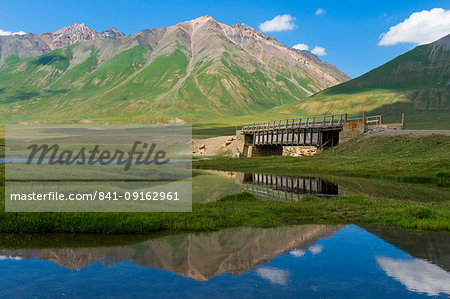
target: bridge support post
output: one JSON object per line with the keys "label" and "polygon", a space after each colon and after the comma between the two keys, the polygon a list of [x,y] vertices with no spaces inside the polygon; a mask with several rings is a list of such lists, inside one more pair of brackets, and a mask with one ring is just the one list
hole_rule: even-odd
{"label": "bridge support post", "polygon": [[364,128],[364,132],[366,132],[368,127],[367,122],[366,112],[364,110],[363,115],[363,120]]}
{"label": "bridge support post", "polygon": [[339,133],[339,144],[341,144],[364,133],[366,130],[366,126],[365,126],[363,121],[352,121],[348,122],[343,123],[343,129]]}
{"label": "bridge support post", "polygon": [[253,135],[251,134],[246,134],[242,131],[237,129],[236,134],[237,148],[238,154],[237,152],[238,157],[244,156],[242,157],[244,157],[248,156],[249,150],[252,147],[253,143]]}

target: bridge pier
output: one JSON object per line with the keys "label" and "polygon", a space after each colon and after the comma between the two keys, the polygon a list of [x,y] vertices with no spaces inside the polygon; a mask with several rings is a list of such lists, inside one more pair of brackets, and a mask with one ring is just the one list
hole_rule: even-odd
{"label": "bridge pier", "polygon": [[251,146],[249,147],[249,151],[247,157],[252,157],[271,156],[281,156],[283,152],[283,147],[280,145],[262,145],[260,146]]}
{"label": "bridge pier", "polygon": [[238,151],[239,157],[245,157],[268,156],[275,156],[282,155],[283,149],[282,145],[277,144],[255,145],[254,142],[254,134],[246,134],[240,130],[236,130],[236,138],[238,145]]}
{"label": "bridge pier", "polygon": [[350,122],[345,122],[343,125],[342,131],[340,131],[339,136],[339,143],[343,143],[351,139],[359,136],[365,132],[366,130],[364,123],[364,121],[354,121]]}

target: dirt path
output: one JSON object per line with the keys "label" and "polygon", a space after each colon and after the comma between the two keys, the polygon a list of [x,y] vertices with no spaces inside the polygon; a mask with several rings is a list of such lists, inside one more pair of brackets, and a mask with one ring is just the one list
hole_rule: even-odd
{"label": "dirt path", "polygon": [[192,150],[195,155],[204,155],[206,156],[222,154],[231,154],[236,152],[237,148],[237,143],[234,136],[221,136],[217,137],[203,139],[193,139],[192,146]]}

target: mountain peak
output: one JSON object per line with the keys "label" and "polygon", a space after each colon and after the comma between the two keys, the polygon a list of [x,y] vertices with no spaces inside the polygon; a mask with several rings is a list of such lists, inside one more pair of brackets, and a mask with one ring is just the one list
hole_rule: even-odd
{"label": "mountain peak", "polygon": [[107,29],[102,32],[101,35],[104,39],[105,38],[115,39],[122,36],[124,36],[126,35],[117,29],[118,28],[113,27],[108,29]]}
{"label": "mountain peak", "polygon": [[203,16],[190,20],[189,22],[206,23],[206,22],[211,21],[218,22],[210,16],[206,15],[204,16]]}
{"label": "mountain peak", "polygon": [[205,15],[191,20],[189,21],[183,22],[181,23],[188,24],[189,24],[194,27],[199,27],[203,25],[208,23],[213,24],[224,26],[224,25],[217,21],[213,18],[210,16]]}
{"label": "mountain peak", "polygon": [[51,50],[58,48],[64,47],[70,45],[83,41],[92,40],[101,38],[101,35],[96,31],[90,28],[83,23],[79,24],[77,23],[73,23],[54,32],[41,34],[40,36],[49,46]]}
{"label": "mountain peak", "polygon": [[69,31],[94,31],[94,32],[96,31],[92,29],[87,26],[83,23],[79,24],[77,23],[73,23],[69,25],[58,30],[52,33],[56,34],[61,33]]}

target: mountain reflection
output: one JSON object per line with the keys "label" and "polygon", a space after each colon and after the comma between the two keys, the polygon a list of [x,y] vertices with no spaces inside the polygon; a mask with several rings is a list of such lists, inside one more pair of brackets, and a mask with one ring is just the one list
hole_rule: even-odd
{"label": "mountain reflection", "polygon": [[[341,229],[342,225],[302,225],[298,226],[286,226],[275,228],[251,228],[247,227],[228,229],[216,232],[196,234],[172,235],[146,241],[128,246],[103,247],[91,248],[53,248],[26,250],[0,250],[0,256],[6,256],[11,259],[28,258],[34,258],[51,261],[70,270],[79,270],[93,263],[97,263],[107,266],[111,266],[122,260],[126,260],[147,267],[165,269],[175,273],[201,281],[205,281],[217,275],[224,273],[240,274],[248,270],[269,262],[278,255],[289,252],[300,252],[309,248],[311,252],[320,253],[321,248],[313,245],[319,240],[327,237]],[[285,282],[286,273],[267,268],[259,268],[258,272],[260,276],[280,284]]]}
{"label": "mountain reflection", "polygon": [[[18,291],[25,289],[30,293],[37,293],[44,297],[49,294],[57,296],[61,290],[76,297],[89,297],[93,294],[121,295],[125,297],[130,294],[157,297],[167,292],[176,297],[206,297],[213,292],[216,297],[335,297],[346,297],[401,298],[423,296],[446,296],[450,294],[450,233],[424,233],[384,227],[359,227],[355,225],[317,225],[286,226],[274,228],[232,228],[214,232],[156,236],[151,239],[147,236],[123,235],[119,236],[65,235],[0,235],[0,246],[13,249],[0,249],[0,272],[6,279],[0,280],[0,288],[11,297]],[[116,284],[125,277],[129,278],[127,284]],[[90,285],[91,278],[96,277],[99,283]],[[80,281],[87,287],[79,289]]]}

